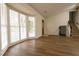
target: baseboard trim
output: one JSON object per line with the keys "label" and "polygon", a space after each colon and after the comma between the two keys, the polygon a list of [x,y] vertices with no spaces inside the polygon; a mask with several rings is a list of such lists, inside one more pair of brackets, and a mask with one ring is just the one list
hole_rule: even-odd
{"label": "baseboard trim", "polygon": [[25,39],[15,42],[16,43],[12,43],[3,50],[1,52],[0,56],[3,56],[10,47],[16,45],[25,41],[30,40],[36,39],[42,37],[41,36],[37,37],[33,38],[34,37]]}
{"label": "baseboard trim", "polygon": [[5,47],[3,51],[2,49],[0,56],[3,56],[8,49],[9,47],[8,45],[6,48]]}

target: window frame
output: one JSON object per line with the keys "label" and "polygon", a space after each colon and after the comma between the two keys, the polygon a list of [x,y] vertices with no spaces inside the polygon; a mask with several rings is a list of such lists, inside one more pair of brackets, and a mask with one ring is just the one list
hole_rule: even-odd
{"label": "window frame", "polygon": [[[2,45],[1,42],[2,42],[1,39],[1,16],[0,18],[0,52],[1,50]],[[2,5],[0,3],[0,17],[1,15],[2,9]]]}
{"label": "window frame", "polygon": [[[26,27],[25,25],[26,30],[26,39],[31,38],[30,36],[29,38],[28,25],[28,18],[29,16],[33,16],[35,19],[35,16],[22,13],[18,11],[8,7],[9,6],[6,6],[7,10],[6,8],[7,14],[6,13],[7,21],[7,47],[11,45],[12,44],[11,41],[11,37],[10,33],[11,35],[10,22],[10,12],[9,11],[10,9],[17,12],[18,14],[18,18],[19,30],[19,40],[17,42],[20,41],[22,41],[21,36],[21,32],[20,19],[20,14],[21,14],[25,15],[26,23]],[[2,49],[2,45],[1,32],[1,17],[0,18],[0,52]],[[1,6],[0,4],[0,9],[1,7],[0,11],[1,9],[0,13],[3,13],[2,12],[2,10],[3,6],[2,8],[3,2]],[[35,24],[35,30],[36,30],[36,23]],[[36,31],[35,31],[35,35],[36,35]],[[3,15],[1,14],[0,14],[0,16]],[[23,39],[24,41],[25,39],[25,38]],[[16,42],[12,42],[15,43],[16,43]],[[36,20],[34,21],[36,22]],[[5,4],[4,3],[4,5],[5,5]]]}
{"label": "window frame", "polygon": [[[18,31],[19,35],[18,33],[19,37],[18,35],[19,40],[18,38],[16,42],[18,42],[20,40],[20,36],[19,27],[19,12],[12,9],[10,9],[8,10],[9,14],[9,28],[10,32],[9,30],[10,40],[10,45],[12,43],[16,43],[12,41],[11,40],[11,27],[14,27],[12,28],[17,27],[18,29]],[[11,21],[10,18],[10,10],[16,12],[17,13],[17,17],[18,21],[17,19],[18,25],[17,26],[15,25],[11,25],[10,22]]]}
{"label": "window frame", "polygon": [[[35,16],[28,16],[28,21],[29,21],[29,17],[34,17],[34,23],[35,21],[34,28],[35,26],[34,31],[34,33],[35,35],[32,37],[29,36],[29,30],[28,33],[28,38],[32,38],[36,37],[36,24]],[[29,23],[30,22],[28,22],[28,23]],[[28,25],[29,27],[29,24]],[[28,27],[28,29],[29,29],[29,28]]]}
{"label": "window frame", "polygon": [[[18,15],[20,15],[19,18],[20,18],[19,21],[20,25],[19,23],[20,29],[20,38],[21,40],[25,39],[25,38],[21,39],[22,37],[21,36],[21,28],[25,28],[26,32],[25,30],[26,37],[27,39],[28,38],[27,31],[28,31],[27,28],[27,21],[28,19],[27,18],[28,16],[21,13]],[[25,26],[22,26],[21,24],[21,19],[22,21],[21,16],[21,15],[25,16]]]}
{"label": "window frame", "polygon": [[[3,17],[2,18],[0,18],[0,49],[1,51],[4,50],[8,46],[8,33],[7,30],[8,30],[8,23],[7,22],[8,22],[8,7],[5,4],[2,3],[1,5],[1,11],[0,12],[2,13],[0,14],[2,17],[4,12],[3,11],[5,11],[6,13],[4,17],[6,19],[6,24],[5,25],[1,24],[1,21]],[[7,45],[6,44],[4,48],[2,48],[3,43],[2,43],[2,32],[1,32],[1,27],[6,27],[6,35],[7,35],[7,38],[6,38],[7,39],[6,42],[7,42]],[[6,17],[6,18],[5,17]]]}

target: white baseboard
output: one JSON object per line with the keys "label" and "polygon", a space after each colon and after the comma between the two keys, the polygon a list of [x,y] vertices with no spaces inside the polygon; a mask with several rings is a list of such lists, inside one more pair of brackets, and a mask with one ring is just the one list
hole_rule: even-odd
{"label": "white baseboard", "polygon": [[10,47],[8,46],[6,47],[1,51],[0,56],[3,56],[8,49]]}
{"label": "white baseboard", "polygon": [[10,45],[5,48],[5,49],[1,51],[0,56],[3,56],[8,49],[10,47],[14,45],[16,45],[22,42],[27,40],[36,39],[40,37],[42,36],[40,36],[38,37],[33,38],[33,37],[21,40],[14,43],[8,44]]}

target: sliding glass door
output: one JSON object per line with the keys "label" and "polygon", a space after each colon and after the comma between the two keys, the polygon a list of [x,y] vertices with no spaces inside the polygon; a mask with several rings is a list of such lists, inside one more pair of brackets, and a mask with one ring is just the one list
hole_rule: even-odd
{"label": "sliding glass door", "polygon": [[35,37],[35,17],[29,16],[28,19],[28,37]]}
{"label": "sliding glass door", "polygon": [[20,39],[19,36],[19,20],[18,15],[19,17],[18,12],[14,11],[10,9],[9,11],[10,21],[10,35],[11,43],[16,42]]}

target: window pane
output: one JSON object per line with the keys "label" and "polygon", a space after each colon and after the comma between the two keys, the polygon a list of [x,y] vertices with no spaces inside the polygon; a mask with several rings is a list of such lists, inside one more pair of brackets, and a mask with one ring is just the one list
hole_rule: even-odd
{"label": "window pane", "polygon": [[26,28],[25,27],[21,27],[21,39],[25,39],[27,37],[26,34]]}
{"label": "window pane", "polygon": [[33,17],[29,17],[28,22],[28,29],[29,33],[28,34],[29,37],[34,37],[35,35],[35,18]]}
{"label": "window pane", "polygon": [[8,42],[7,39],[8,41],[7,36],[7,8],[5,4],[1,4],[1,44],[2,48],[1,46],[2,51],[8,44]]}
{"label": "window pane", "polygon": [[20,26],[22,26],[26,27],[26,16],[22,14],[20,14]]}
{"label": "window pane", "polygon": [[4,49],[7,45],[8,44],[7,41],[7,30],[6,26],[1,26],[1,37],[2,45],[2,49]]}
{"label": "window pane", "polygon": [[26,16],[22,14],[20,14],[20,29],[21,35],[21,39],[23,39],[27,38],[26,29]]}
{"label": "window pane", "polygon": [[12,10],[8,10],[10,11],[10,31],[11,39],[11,43],[15,42],[19,40],[19,21],[18,16],[18,12]]}
{"label": "window pane", "polygon": [[19,26],[18,21],[18,13],[12,10],[10,10],[10,26]]}
{"label": "window pane", "polygon": [[10,34],[11,32],[11,43],[15,42],[19,40],[19,27],[10,27],[10,32],[11,30]]}
{"label": "window pane", "polygon": [[1,11],[1,25],[7,25],[7,8],[5,4],[2,4],[1,8],[2,6]]}

